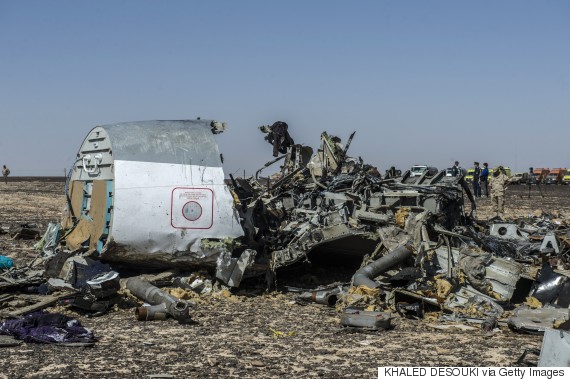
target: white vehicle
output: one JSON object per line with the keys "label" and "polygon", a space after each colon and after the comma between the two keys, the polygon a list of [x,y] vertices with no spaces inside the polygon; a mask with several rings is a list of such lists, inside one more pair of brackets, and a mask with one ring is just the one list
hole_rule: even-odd
{"label": "white vehicle", "polygon": [[420,176],[428,169],[428,166],[426,165],[413,165],[410,171],[410,175],[411,177]]}
{"label": "white vehicle", "polygon": [[412,177],[419,176],[423,175],[426,171],[429,171],[428,175],[431,176],[435,175],[438,171],[437,168],[432,167],[425,165],[413,165],[410,171],[410,176]]}

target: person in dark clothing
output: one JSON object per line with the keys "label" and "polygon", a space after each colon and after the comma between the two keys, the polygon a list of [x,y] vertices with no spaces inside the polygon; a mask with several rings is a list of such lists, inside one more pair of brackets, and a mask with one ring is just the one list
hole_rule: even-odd
{"label": "person in dark clothing", "polygon": [[452,168],[452,176],[455,177],[459,176],[462,172],[462,170],[460,166],[458,161],[455,161],[455,163],[453,167]]}
{"label": "person in dark clothing", "polygon": [[479,166],[479,162],[474,162],[473,182],[473,186],[474,196],[477,197],[481,197],[480,177],[481,173],[481,169]]}
{"label": "person in dark clothing", "polygon": [[483,170],[482,170],[479,178],[480,186],[480,187],[483,191],[485,197],[489,197],[488,176],[489,176],[488,163],[484,162],[486,163],[483,163]]}
{"label": "person in dark clothing", "polygon": [[277,157],[279,153],[283,154],[287,152],[287,148],[294,145],[294,141],[288,132],[288,124],[284,122],[280,121],[276,121],[271,127],[262,127],[266,130],[261,130],[268,134],[265,138],[269,143],[273,145],[273,156]]}
{"label": "person in dark clothing", "polygon": [[2,173],[4,177],[5,183],[6,185],[7,183],[7,178],[10,173],[10,170],[5,166],[7,165],[3,165]]}

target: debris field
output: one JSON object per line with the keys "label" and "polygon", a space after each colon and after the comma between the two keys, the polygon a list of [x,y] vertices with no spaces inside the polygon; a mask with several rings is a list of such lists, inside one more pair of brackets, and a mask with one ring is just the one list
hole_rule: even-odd
{"label": "debris field", "polygon": [[548,186],[538,193],[536,184],[511,185],[505,193],[506,212],[499,217],[492,210],[491,198],[475,198],[462,173],[449,176],[430,167],[418,175],[391,169],[383,176],[376,167],[348,154],[354,132],[343,145],[341,139],[323,132],[317,149],[295,144],[284,121],[259,128],[273,148],[273,158],[249,178],[225,178],[214,136],[227,130],[224,122],[199,120],[147,121],[97,126],[85,139],[66,178],[13,178],[0,189],[0,346],[4,355],[1,377],[282,377],[293,374],[306,377],[374,376],[379,365],[458,366],[568,365],[564,354],[551,354],[570,340],[570,200],[568,186]]}
{"label": "debris field", "polygon": [[[197,323],[192,325],[182,325],[172,319],[154,322],[140,322],[135,319],[133,309],[114,309],[101,317],[87,318],[75,309],[58,306],[49,309],[80,318],[83,324],[93,330],[99,340],[93,347],[77,348],[54,345],[25,344],[1,349],[3,356],[0,378],[145,377],[154,374],[162,374],[166,377],[283,377],[293,375],[312,377],[375,376],[377,366],[394,365],[512,366],[525,349],[540,348],[542,337],[538,335],[515,333],[507,327],[500,327],[500,333],[486,334],[479,327],[466,329],[456,328],[438,329],[436,320],[431,321],[394,318],[392,330],[359,333],[339,327],[339,314],[332,308],[316,304],[301,305],[296,300],[296,294],[277,291],[267,293],[261,288],[239,290],[237,294],[213,294],[199,297],[193,317]],[[31,222],[43,227],[60,219],[64,204],[63,181],[34,180],[12,181],[1,189],[0,212],[3,227]],[[525,216],[535,211],[558,212],[567,218],[570,208],[570,188],[560,186],[548,187],[544,199],[532,192],[529,200],[527,186],[512,186],[507,192],[507,218]],[[25,264],[36,257],[33,240],[13,240],[5,233],[0,236],[0,250],[19,264]],[[284,283],[312,286],[327,285],[327,270],[303,268],[303,275],[285,273]],[[485,220],[491,215],[491,201],[484,199],[478,202],[477,218]]]}

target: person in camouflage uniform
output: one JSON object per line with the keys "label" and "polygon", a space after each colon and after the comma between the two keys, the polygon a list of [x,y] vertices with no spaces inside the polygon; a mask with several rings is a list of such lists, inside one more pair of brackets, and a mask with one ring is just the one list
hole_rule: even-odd
{"label": "person in camouflage uniform", "polygon": [[2,174],[4,177],[6,185],[7,183],[7,178],[10,173],[10,170],[5,166],[7,165],[3,165]]}
{"label": "person in camouflage uniform", "polygon": [[493,173],[493,179],[490,184],[491,190],[491,198],[493,205],[493,211],[495,212],[495,216],[503,218],[504,214],[504,205],[505,191],[507,187],[511,180],[507,175],[503,167],[499,166]]}

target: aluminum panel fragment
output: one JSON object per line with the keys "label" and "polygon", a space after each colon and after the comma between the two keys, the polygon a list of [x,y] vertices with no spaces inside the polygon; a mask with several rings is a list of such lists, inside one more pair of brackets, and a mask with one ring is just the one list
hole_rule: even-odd
{"label": "aluminum panel fragment", "polygon": [[68,247],[74,249],[87,245],[100,252],[103,258],[111,261],[134,262],[141,265],[186,265],[205,263],[213,266],[222,250],[201,251],[201,239],[234,239],[244,235],[234,204],[233,196],[225,183],[219,151],[213,135],[226,130],[226,124],[207,120],[183,120],[179,121],[142,121],[99,126],[90,131],[78,152],[76,163],[70,175],[67,219],[63,227],[74,229],[67,235]]}
{"label": "aluminum panel fragment", "polygon": [[545,331],[538,363],[538,367],[570,367],[570,333],[566,331],[548,328]]}

